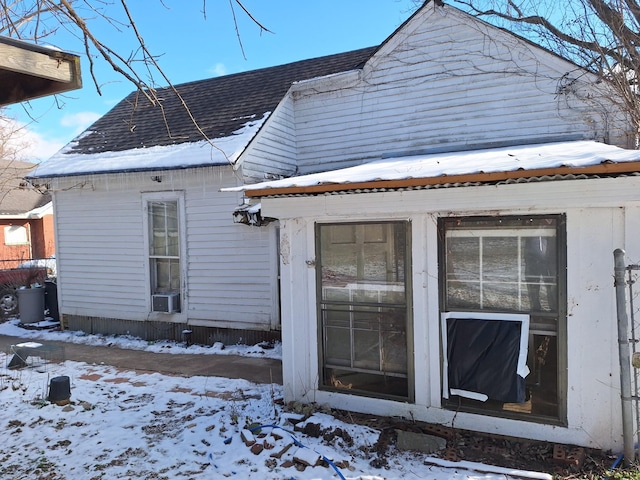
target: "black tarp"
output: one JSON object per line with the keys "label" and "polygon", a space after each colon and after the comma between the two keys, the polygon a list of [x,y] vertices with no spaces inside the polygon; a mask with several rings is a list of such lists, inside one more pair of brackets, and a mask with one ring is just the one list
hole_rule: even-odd
{"label": "black tarp", "polygon": [[446,352],[448,368],[447,374],[449,391],[458,390],[483,394],[493,400],[511,403],[525,403],[525,378],[519,374],[518,369],[521,350],[522,322],[499,320],[468,318],[450,318],[446,318]]}

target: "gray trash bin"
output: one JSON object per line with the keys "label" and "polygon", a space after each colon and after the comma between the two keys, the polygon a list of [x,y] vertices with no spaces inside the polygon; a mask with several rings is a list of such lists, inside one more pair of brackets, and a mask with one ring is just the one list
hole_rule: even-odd
{"label": "gray trash bin", "polygon": [[45,287],[36,287],[34,288],[25,288],[17,290],[19,314],[20,322],[24,324],[32,323],[36,323],[44,320],[45,300]]}

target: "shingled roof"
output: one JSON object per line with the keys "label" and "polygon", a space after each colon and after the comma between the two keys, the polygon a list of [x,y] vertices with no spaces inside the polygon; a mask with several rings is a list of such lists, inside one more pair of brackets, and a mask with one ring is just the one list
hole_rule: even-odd
{"label": "shingled roof", "polygon": [[16,161],[0,160],[0,215],[18,217],[24,215],[33,210],[42,207],[51,201],[50,194],[43,194],[31,188],[27,188],[23,179],[36,165],[31,163]]}
{"label": "shingled roof", "polygon": [[[186,102],[191,113],[208,138],[213,139],[227,136],[242,127],[249,119],[262,117],[264,113],[273,111],[294,82],[333,74],[358,68],[374,53],[377,47],[363,49],[235,74],[182,84],[176,87]],[[133,92],[96,122],[67,149],[65,153],[93,154],[103,152],[115,152],[147,147],[172,145],[203,140],[202,136],[196,129],[176,95],[169,87],[157,91],[158,97],[162,99],[162,108],[154,107],[138,92]]]}

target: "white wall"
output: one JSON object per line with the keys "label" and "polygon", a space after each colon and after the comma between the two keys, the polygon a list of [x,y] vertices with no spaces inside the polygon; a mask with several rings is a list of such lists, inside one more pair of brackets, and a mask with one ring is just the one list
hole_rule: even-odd
{"label": "white wall", "polygon": [[270,116],[267,121],[268,128],[263,128],[251,143],[247,151],[243,154],[242,171],[245,178],[245,183],[253,183],[263,181],[274,176],[292,176],[296,171],[297,167],[293,101],[288,95]]}
{"label": "white wall", "polygon": [[626,136],[622,136],[614,117],[602,106],[612,104],[605,98],[588,99],[588,93],[597,79],[580,71],[575,65],[504,32],[477,21],[453,8],[426,8],[381,48],[365,66],[358,79],[345,75],[305,82],[293,88],[295,125],[299,166],[302,174],[349,166],[391,155],[485,147],[508,141],[522,144],[575,139],[592,139],[628,146]]}
{"label": "white wall", "polygon": [[[621,450],[621,422],[615,294],[613,286],[613,251],[617,248],[626,249],[629,260],[640,257],[637,220],[640,213],[637,178],[559,181],[497,186],[465,187],[363,194],[263,199],[263,212],[282,219],[281,248],[283,323],[283,368],[286,400],[301,400],[332,404],[337,407],[376,414],[405,416],[467,429],[615,450]],[[438,216],[533,214],[567,214],[567,324],[568,351],[567,395],[568,427],[563,427],[451,411],[440,408],[440,344],[439,334],[437,240],[436,220]],[[382,220],[386,219],[409,219],[412,223],[413,324],[414,332],[415,403],[411,404],[318,390],[318,350],[314,256],[314,222]]]}
{"label": "white wall", "polygon": [[[151,319],[184,322],[196,325],[267,330],[278,325],[276,264],[274,258],[277,247],[274,225],[259,228],[232,223],[232,211],[243,201],[239,195],[219,192],[220,187],[235,185],[238,181],[230,167],[212,167],[184,171],[139,173],[60,179],[53,185],[59,269],[59,296],[61,313],[133,320]],[[184,193],[186,271],[181,314],[170,315],[150,312],[148,279],[143,226],[143,193],[174,190]],[[161,184],[150,179],[157,175],[163,178]]]}

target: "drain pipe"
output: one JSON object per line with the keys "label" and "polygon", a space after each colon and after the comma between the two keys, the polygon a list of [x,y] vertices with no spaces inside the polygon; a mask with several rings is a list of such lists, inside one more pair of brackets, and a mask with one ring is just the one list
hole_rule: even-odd
{"label": "drain pipe", "polygon": [[616,291],[617,317],[621,392],[623,438],[624,446],[624,464],[628,466],[632,465],[635,460],[635,453],[633,433],[633,417],[631,387],[630,352],[629,345],[630,341],[629,336],[629,323],[627,314],[626,295],[626,285],[625,276],[626,266],[624,260],[625,252],[621,248],[614,251],[615,280],[614,284]]}

